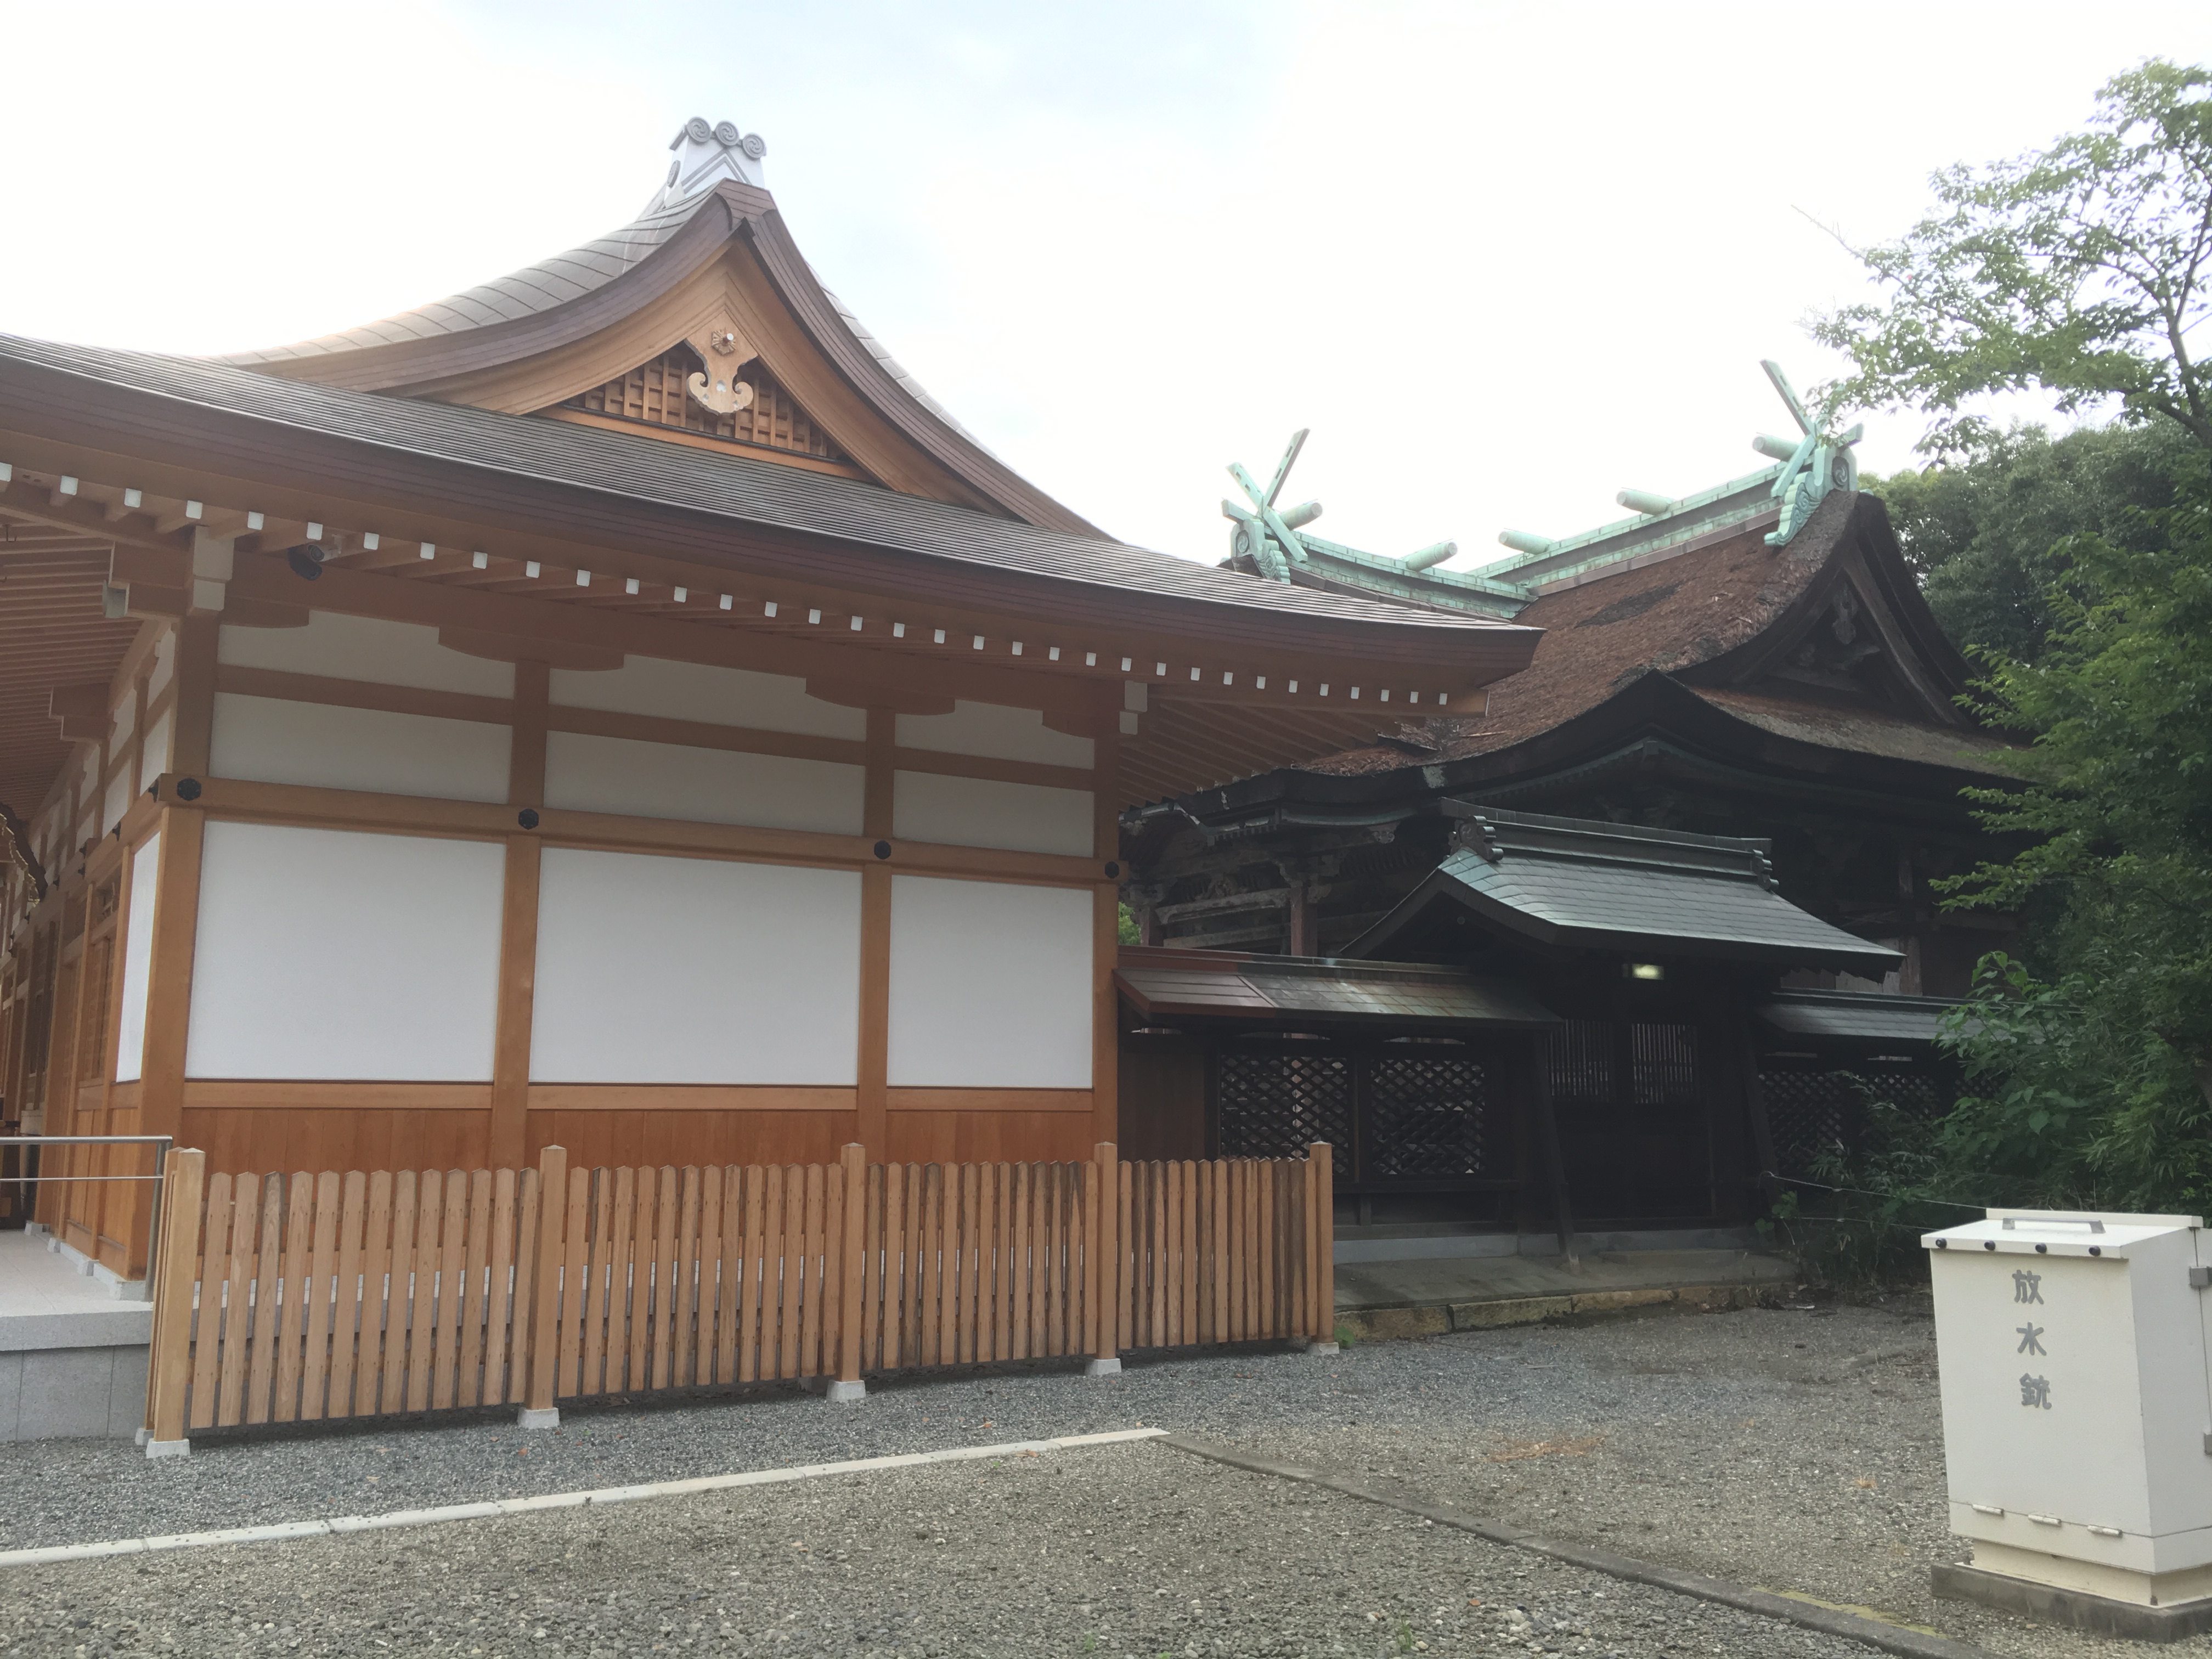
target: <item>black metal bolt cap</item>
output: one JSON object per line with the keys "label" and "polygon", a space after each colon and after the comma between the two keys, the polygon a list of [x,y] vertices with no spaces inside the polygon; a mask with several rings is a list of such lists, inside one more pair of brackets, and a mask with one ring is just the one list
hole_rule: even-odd
{"label": "black metal bolt cap", "polygon": [[188,776],[179,780],[175,786],[175,793],[179,799],[188,802],[198,799],[203,792],[201,782],[195,778]]}
{"label": "black metal bolt cap", "polygon": [[1108,878],[1117,878],[1121,872],[1121,867],[1117,862],[1109,861],[1104,865],[1104,873]]}
{"label": "black metal bolt cap", "polygon": [[891,856],[892,849],[891,844],[887,841],[878,841],[874,843],[872,849],[874,856],[879,860],[887,860]]}
{"label": "black metal bolt cap", "polygon": [[520,827],[526,830],[532,830],[538,826],[540,820],[539,814],[535,809],[525,808],[518,815],[518,822]]}

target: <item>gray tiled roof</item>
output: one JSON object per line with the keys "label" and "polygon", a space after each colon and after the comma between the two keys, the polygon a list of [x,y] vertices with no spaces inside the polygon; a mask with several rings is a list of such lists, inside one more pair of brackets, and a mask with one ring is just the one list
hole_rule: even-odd
{"label": "gray tiled roof", "polygon": [[1082,537],[900,493],[872,483],[560,421],[325,386],[195,359],[0,336],[0,375],[16,364],[40,366],[159,398],[520,477],[965,563],[1249,610],[1403,629],[1484,630],[1510,626],[1492,618],[1412,611],[1401,606],[1288,586],[1100,538]]}
{"label": "gray tiled roof", "polygon": [[1350,951],[1381,946],[1421,909],[1439,902],[1463,905],[1504,930],[1545,945],[1788,963],[1841,963],[1884,972],[1902,959],[1899,952],[1836,928],[1784,899],[1773,888],[1765,842],[1492,810],[1475,811],[1449,803],[1463,818],[1462,846]]}
{"label": "gray tiled roof", "polygon": [[1555,1025],[1559,1018],[1517,988],[1444,968],[1316,958],[1279,958],[1155,949],[1124,951],[1117,974],[1125,994],[1149,1018],[1225,1018],[1262,1021],[1299,1020],[1499,1024],[1520,1027]]}
{"label": "gray tiled roof", "polygon": [[[628,272],[668,241],[714,196],[705,191],[651,212],[591,242],[452,295],[376,321],[302,342],[219,356],[211,361],[248,368],[457,333],[531,316],[584,296]],[[824,286],[823,291],[843,324],[914,401],[970,443],[983,447],[890,354],[842,301]]]}
{"label": "gray tiled roof", "polygon": [[1942,1018],[1961,1004],[1956,1000],[1862,992],[1794,990],[1780,992],[1758,1011],[1760,1020],[1776,1030],[1792,1036],[1922,1045],[1933,1044]]}
{"label": "gray tiled roof", "polygon": [[589,243],[444,299],[348,330],[290,344],[231,355],[213,361],[243,366],[290,361],[463,331],[532,315],[587,294],[622,276],[672,237],[711,198],[703,194],[642,217]]}

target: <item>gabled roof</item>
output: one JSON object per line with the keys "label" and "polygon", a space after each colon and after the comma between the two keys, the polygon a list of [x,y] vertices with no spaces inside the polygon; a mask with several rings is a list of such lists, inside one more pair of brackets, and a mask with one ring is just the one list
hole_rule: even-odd
{"label": "gabled roof", "polygon": [[1875,789],[1905,810],[1961,816],[1959,787],[2012,776],[2005,736],[1976,726],[1954,702],[1968,671],[1929,616],[1877,498],[1840,493],[1829,496],[1789,547],[1766,547],[1764,517],[1643,564],[1538,598],[1514,620],[1545,629],[1528,667],[1491,685],[1484,714],[1402,724],[1361,746],[1179,799],[1176,806],[1209,825],[1346,819],[1392,806],[1396,817],[1453,793],[1504,804],[1595,769],[1654,764],[1715,782],[1725,773],[1823,799]]}
{"label": "gabled roof", "polygon": [[674,204],[657,204],[610,234],[508,275],[386,319],[298,343],[237,354],[216,361],[270,376],[520,413],[550,411],[580,392],[619,376],[684,340],[699,341],[726,329],[763,363],[872,477],[891,488],[1073,533],[1097,535],[1095,526],[1013,472],[955,421],[813,273],[767,190],[728,177]]}
{"label": "gabled roof", "polygon": [[1901,953],[1835,928],[1784,899],[1776,892],[1765,840],[1724,838],[1465,806],[1447,804],[1464,819],[1458,847],[1396,907],[1346,949],[1346,955],[1364,958],[1387,951],[1411,928],[1442,913],[1464,910],[1493,930],[1542,947],[1733,960],[1790,966],[1839,966],[1880,975],[1902,962]]}
{"label": "gabled roof", "polygon": [[1397,1027],[1486,1025],[1528,1030],[1558,1024],[1559,1018],[1518,987],[1433,965],[1126,946],[1120,950],[1116,981],[1123,997],[1146,1019],[1222,1018],[1263,1026],[1315,1024],[1385,1024]]}

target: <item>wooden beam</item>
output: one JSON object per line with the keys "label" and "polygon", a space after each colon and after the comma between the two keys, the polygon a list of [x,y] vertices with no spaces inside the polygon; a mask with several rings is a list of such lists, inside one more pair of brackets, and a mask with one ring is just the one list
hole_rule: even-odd
{"label": "wooden beam", "polygon": [[884,707],[867,711],[862,832],[871,846],[871,860],[861,867],[861,921],[856,1135],[872,1159],[881,1161],[887,1157],[888,1040],[892,875],[886,861],[872,858],[874,846],[893,844],[896,714]]}

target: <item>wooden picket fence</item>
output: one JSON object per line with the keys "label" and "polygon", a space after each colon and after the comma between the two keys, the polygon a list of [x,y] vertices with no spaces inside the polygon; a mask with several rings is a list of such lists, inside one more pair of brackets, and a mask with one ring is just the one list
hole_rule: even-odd
{"label": "wooden picket fence", "polygon": [[171,1153],[160,1236],[147,1426],[154,1441],[177,1442],[194,1430],[511,1404],[544,1410],[565,1399],[786,1378],[860,1379],[864,1372],[1267,1339],[1328,1339],[1333,1331],[1331,1148],[1317,1143],[1305,1159],[1125,1163],[1107,1143],[1083,1163],[870,1165],[854,1145],[833,1165],[575,1169],[552,1146],[534,1170],[207,1176],[199,1151]]}

